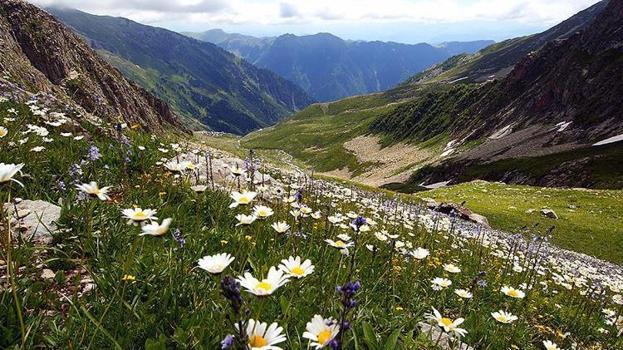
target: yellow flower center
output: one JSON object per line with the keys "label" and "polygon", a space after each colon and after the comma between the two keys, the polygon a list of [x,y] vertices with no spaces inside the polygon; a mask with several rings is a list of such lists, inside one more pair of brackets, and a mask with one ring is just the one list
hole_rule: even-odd
{"label": "yellow flower center", "polygon": [[293,268],[292,268],[290,272],[294,275],[301,276],[305,273],[305,272],[301,266],[297,266]]}
{"label": "yellow flower center", "polygon": [[272,286],[268,281],[264,280],[257,285],[256,289],[258,289],[262,290],[266,292],[268,292],[272,290]]}
{"label": "yellow flower center", "polygon": [[345,246],[345,243],[343,241],[339,240],[335,242],[335,246],[341,248]]}
{"label": "yellow flower center", "polygon": [[318,343],[322,345],[324,345],[332,339],[332,333],[330,329],[327,328],[321,332],[317,335]]}
{"label": "yellow flower center", "polygon": [[134,217],[135,220],[145,220],[147,217],[146,213],[143,211],[137,211],[139,212],[135,212]]}
{"label": "yellow flower center", "polygon": [[517,290],[511,289],[513,290],[509,290],[507,294],[512,297],[517,297],[519,296],[519,292]]}
{"label": "yellow flower center", "polygon": [[259,335],[254,335],[249,338],[249,346],[254,347],[262,347],[268,345],[268,344],[267,340],[263,337]]}
{"label": "yellow flower center", "polygon": [[242,204],[248,204],[250,201],[249,197],[244,196],[239,198],[239,203]]}
{"label": "yellow flower center", "polygon": [[451,319],[447,318],[443,317],[445,318],[441,318],[440,322],[446,327],[450,327],[453,323],[453,321]]}

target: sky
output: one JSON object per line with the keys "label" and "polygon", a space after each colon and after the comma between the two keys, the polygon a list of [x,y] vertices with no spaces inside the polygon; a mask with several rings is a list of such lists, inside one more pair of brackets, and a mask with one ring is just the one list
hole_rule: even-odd
{"label": "sky", "polygon": [[273,36],[289,33],[300,35],[328,32],[350,40],[377,40],[410,43],[478,40],[483,39],[499,40],[541,32],[599,1],[597,0],[373,0],[172,0],[28,0],[40,6],[50,6],[54,5],[75,8],[94,14],[125,17],[144,24],[161,27],[180,32],[187,31],[201,31],[218,28],[226,31],[258,36]]}

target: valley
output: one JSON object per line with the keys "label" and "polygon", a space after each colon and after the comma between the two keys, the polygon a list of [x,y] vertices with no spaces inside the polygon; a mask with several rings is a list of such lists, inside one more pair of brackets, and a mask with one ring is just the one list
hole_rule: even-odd
{"label": "valley", "polygon": [[[370,15],[338,0],[325,9],[321,3],[247,2],[176,1],[157,2],[1,0],[0,15],[0,348],[5,349],[438,350],[606,350],[623,348],[623,101],[623,0],[577,2],[495,2],[501,12],[481,11],[482,3],[448,1],[433,10],[424,3],[387,0]],[[355,24],[361,36],[375,29],[409,28],[433,21],[445,36],[456,22],[475,37],[486,23],[473,20],[484,18],[500,31],[516,25],[521,36],[495,43],[485,40],[445,41],[438,45],[352,40],[313,30],[319,25],[337,30]],[[297,28],[297,33],[262,37],[201,30],[222,24],[240,28]],[[535,33],[526,23],[539,22],[541,33]],[[99,15],[63,6],[71,4]]]}

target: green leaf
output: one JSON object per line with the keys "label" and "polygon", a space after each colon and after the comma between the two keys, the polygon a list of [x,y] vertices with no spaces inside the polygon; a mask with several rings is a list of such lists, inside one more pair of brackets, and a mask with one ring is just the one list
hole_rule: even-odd
{"label": "green leaf", "polygon": [[281,308],[281,312],[285,315],[288,312],[290,305],[289,301],[283,296],[282,295],[279,299],[279,303]]}
{"label": "green leaf", "polygon": [[158,339],[147,339],[145,343],[145,349],[148,350],[166,350],[166,338],[164,335],[160,335]]}
{"label": "green leaf", "polygon": [[384,350],[392,350],[396,349],[397,343],[401,332],[399,328],[391,334],[385,343],[384,348]]}
{"label": "green leaf", "polygon": [[369,349],[379,349],[379,344],[378,344],[375,332],[368,322],[363,322],[362,325],[363,332],[365,344],[367,345]]}

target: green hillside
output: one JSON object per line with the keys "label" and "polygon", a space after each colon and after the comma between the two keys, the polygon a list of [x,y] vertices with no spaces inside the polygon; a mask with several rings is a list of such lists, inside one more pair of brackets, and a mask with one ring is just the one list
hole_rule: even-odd
{"label": "green hillside", "polygon": [[[51,13],[78,33],[107,60],[126,75],[171,105],[173,109],[188,120],[194,119],[212,130],[241,134],[274,124],[285,117],[307,106],[313,101],[301,88],[269,71],[260,69],[224,50],[212,44],[199,41],[168,30],[144,25],[122,18],[98,16],[75,10],[50,8]],[[197,121],[190,125],[197,126]]]}
{"label": "green hillside", "polygon": [[272,127],[248,135],[242,139],[242,145],[247,148],[260,149],[280,149],[305,162],[319,172],[325,172],[345,167],[354,172],[359,172],[372,164],[360,164],[353,154],[344,149],[343,144],[356,137],[368,133],[370,124],[379,116],[387,113],[395,109],[397,105],[391,104],[388,96],[384,94],[376,94],[345,99],[334,103],[314,104],[286,121]]}

